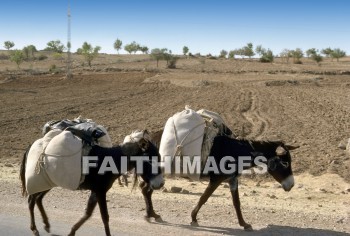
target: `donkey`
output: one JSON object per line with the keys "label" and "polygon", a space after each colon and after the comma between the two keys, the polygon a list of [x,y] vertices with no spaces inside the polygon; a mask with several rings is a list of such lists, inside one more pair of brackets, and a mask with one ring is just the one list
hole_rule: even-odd
{"label": "donkey", "polygon": [[[140,175],[143,180],[141,188],[146,204],[147,218],[153,217],[157,219],[161,217],[154,212],[151,197],[153,189],[159,189],[165,184],[159,167],[157,169],[159,173],[153,173],[151,169],[154,169],[151,156],[160,158],[158,148],[147,139],[142,138],[141,140],[135,143],[127,143],[110,148],[105,148],[98,146],[92,146],[88,156],[97,156],[96,168],[90,168],[89,173],[85,175],[84,181],[80,184],[79,189],[84,190],[90,190],[91,192],[86,209],[85,214],[71,229],[69,235],[75,235],[76,232],[92,214],[97,204],[99,205],[101,215],[105,230],[106,236],[111,235],[109,225],[109,218],[106,199],[106,193],[112,186],[114,182],[121,174],[116,174],[111,172],[107,172],[103,175],[99,174],[98,172],[105,157],[112,157],[113,160],[118,170],[121,170],[122,163],[121,159],[122,155],[127,157],[127,170],[135,169],[134,187],[137,183],[136,174]],[[42,203],[42,198],[51,190],[35,193],[28,196],[28,202],[31,221],[30,228],[35,236],[40,234],[35,225],[34,212],[35,203],[37,205],[42,216],[46,231],[50,233],[50,224]],[[22,184],[22,194],[26,197],[26,186],[25,173],[27,156],[29,148],[23,157],[20,172],[20,177]],[[149,161],[142,161],[142,172],[137,170],[138,166],[136,160],[130,156],[138,157],[143,156],[149,157]]]}
{"label": "donkey", "polygon": [[[227,157],[233,157],[233,159],[225,161],[225,167],[231,166],[240,162],[240,157],[251,156],[250,162],[245,164],[242,168],[244,169],[248,169],[256,166],[256,159],[260,157],[265,157],[265,167],[267,167],[267,171],[276,181],[280,183],[285,191],[290,191],[294,185],[294,179],[291,166],[291,156],[289,151],[298,148],[298,146],[292,146],[284,144],[282,141],[276,141],[272,142],[264,141],[239,140],[228,136],[218,136],[214,138],[209,157],[213,157],[213,162],[219,167],[222,160]],[[244,230],[248,231],[252,230],[252,226],[245,221],[241,211],[238,187],[238,178],[240,174],[237,170],[229,174],[221,170],[218,172],[210,171],[204,174],[203,169],[200,174],[200,179],[209,179],[209,183],[203,194],[201,196],[196,206],[191,213],[192,220],[191,225],[198,226],[197,215],[200,209],[207,201],[212,194],[223,181],[228,181],[233,202],[234,208],[235,208],[238,220],[240,226],[244,227]],[[161,139],[161,131],[151,134],[151,137],[155,144],[159,147]]]}

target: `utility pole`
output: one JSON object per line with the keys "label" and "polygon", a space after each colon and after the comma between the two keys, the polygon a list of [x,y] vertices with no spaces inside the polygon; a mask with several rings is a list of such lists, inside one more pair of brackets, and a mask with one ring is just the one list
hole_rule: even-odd
{"label": "utility pole", "polygon": [[71,17],[70,4],[70,0],[68,0],[68,10],[67,14],[68,20],[67,37],[67,57],[66,74],[66,78],[68,79],[72,79],[73,77],[71,70],[71,35]]}

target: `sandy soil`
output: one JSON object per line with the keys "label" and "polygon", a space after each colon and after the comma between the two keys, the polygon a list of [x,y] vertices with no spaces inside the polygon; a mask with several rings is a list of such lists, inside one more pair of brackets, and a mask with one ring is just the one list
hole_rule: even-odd
{"label": "sandy soil", "polygon": [[[298,234],[333,235],[337,232],[350,232],[349,223],[350,195],[350,156],[338,147],[339,143],[349,138],[350,116],[350,77],[348,73],[349,63],[347,59],[339,63],[331,62],[320,67],[307,62],[303,65],[263,64],[257,62],[183,59],[178,62],[178,70],[155,69],[152,62],[142,59],[124,60],[116,64],[107,63],[101,59],[91,70],[77,66],[74,70],[74,80],[65,80],[63,74],[31,75],[34,73],[24,73],[13,75],[13,71],[0,70],[0,126],[3,134],[0,143],[0,191],[3,196],[0,200],[0,211],[20,215],[27,214],[25,200],[19,196],[18,165],[26,147],[41,135],[41,127],[47,121],[81,116],[90,118],[108,127],[113,141],[118,143],[133,130],[146,128],[153,132],[163,127],[167,119],[176,112],[183,110],[187,104],[196,109],[204,108],[218,112],[223,116],[230,128],[241,137],[256,139],[282,139],[289,143],[301,145],[299,149],[293,152],[293,169],[297,176],[296,185],[291,192],[286,193],[269,177],[252,178],[246,177],[241,180],[241,197],[243,213],[247,221],[262,235]],[[149,224],[143,221],[144,205],[139,191],[130,194],[130,189],[115,186],[109,195],[112,231],[136,234],[176,234],[183,233],[195,235],[210,234],[245,234],[238,225],[228,189],[220,187],[199,213],[199,222],[202,227],[196,228],[189,227],[191,210],[205,188],[205,184],[189,182],[185,180],[168,180],[165,187],[178,186],[190,191],[189,195],[158,192],[153,196],[155,208],[167,223],[160,224],[156,223]],[[82,213],[88,196],[85,192],[72,192],[55,188],[45,201],[52,223],[56,219],[61,219],[72,225]],[[88,223],[101,227],[99,213]],[[264,181],[256,186],[259,179]]]}

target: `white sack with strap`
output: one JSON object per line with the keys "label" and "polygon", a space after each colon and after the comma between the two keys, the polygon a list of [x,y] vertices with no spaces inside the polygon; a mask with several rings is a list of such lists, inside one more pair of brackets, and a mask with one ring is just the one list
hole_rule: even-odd
{"label": "white sack with strap", "polygon": [[79,186],[81,178],[81,167],[82,145],[82,141],[78,138],[68,131],[63,131],[55,129],[47,133],[43,138],[39,139],[33,143],[27,155],[26,170],[25,174],[27,193],[32,194],[50,189],[57,186],[73,190],[77,189]]}
{"label": "white sack with strap", "polygon": [[82,166],[81,161],[83,144],[81,139],[75,136],[69,131],[64,131],[53,138],[47,146],[45,152],[46,155],[44,156],[45,170],[48,176],[53,183],[58,186],[68,189],[72,190],[76,190],[79,186],[81,178],[82,172],[81,170]]}
{"label": "white sack with strap", "polygon": [[[205,123],[202,117],[195,111],[191,109],[186,108],[184,111],[177,113],[168,119],[165,125],[163,133],[159,150],[162,159],[163,165],[167,166],[174,164],[174,156],[189,156],[192,161],[195,156],[201,156],[201,151],[204,133]],[[199,179],[199,175],[197,176],[187,175],[190,177],[197,180]],[[171,161],[173,163],[164,163],[167,161]]]}

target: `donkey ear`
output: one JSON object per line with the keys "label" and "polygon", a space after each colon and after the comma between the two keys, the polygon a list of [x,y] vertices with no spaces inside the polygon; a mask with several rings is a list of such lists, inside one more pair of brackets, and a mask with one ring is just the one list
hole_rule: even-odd
{"label": "donkey ear", "polygon": [[282,156],[286,154],[287,152],[282,146],[278,146],[276,150],[276,155],[278,156]]}
{"label": "donkey ear", "polygon": [[149,144],[147,140],[143,138],[138,142],[140,147],[142,150],[142,151],[146,151],[149,147]]}
{"label": "donkey ear", "polygon": [[300,147],[299,145],[294,146],[292,145],[285,145],[285,147],[289,150],[294,150]]}

